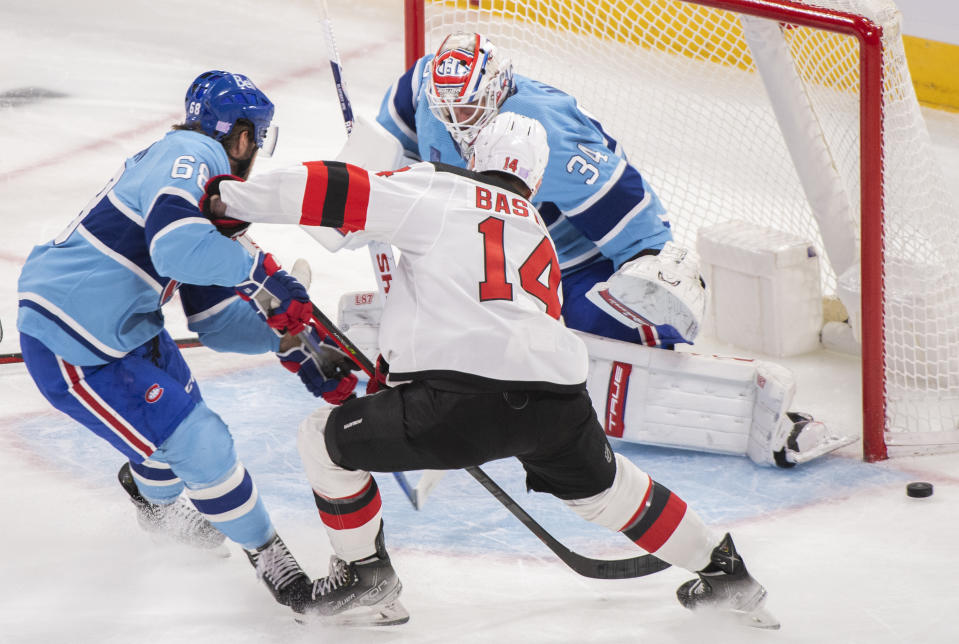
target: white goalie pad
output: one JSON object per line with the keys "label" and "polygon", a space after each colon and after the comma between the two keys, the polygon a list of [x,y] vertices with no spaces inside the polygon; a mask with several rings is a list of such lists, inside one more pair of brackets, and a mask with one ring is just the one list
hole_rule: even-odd
{"label": "white goalie pad", "polygon": [[777,365],[751,360],[661,350],[576,332],[586,344],[590,357],[590,370],[587,384],[594,407],[607,434],[631,442],[746,456],[761,464],[774,464],[773,452],[781,449],[786,439],[780,430],[795,391],[795,382],[789,371]]}
{"label": "white goalie pad", "polygon": [[344,293],[339,300],[337,316],[337,325],[361,350],[365,355],[373,357],[379,355],[379,329],[383,311],[383,299],[379,291],[358,291]]}
{"label": "white goalie pad", "polygon": [[608,314],[627,326],[637,328],[642,325],[671,325],[687,341],[692,342],[698,334],[706,311],[707,294],[700,277],[698,258],[690,251],[668,242],[659,254],[643,256],[622,265],[607,281],[595,284],[587,293],[587,298]]}

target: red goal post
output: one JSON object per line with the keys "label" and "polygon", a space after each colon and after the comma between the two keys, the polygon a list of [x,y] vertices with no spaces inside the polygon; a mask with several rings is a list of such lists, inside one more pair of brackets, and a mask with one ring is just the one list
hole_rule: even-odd
{"label": "red goal post", "polygon": [[[826,293],[842,292],[843,254],[852,255],[858,296],[844,295],[851,317],[861,321],[863,454],[866,461],[884,460],[891,453],[917,453],[959,448],[959,361],[947,344],[959,336],[959,303],[950,294],[959,277],[940,257],[949,254],[936,246],[937,232],[901,230],[909,214],[887,211],[886,191],[892,182],[897,201],[910,199],[887,174],[891,158],[897,173],[904,172],[897,142],[912,137],[926,146],[927,132],[901,134],[900,121],[917,130],[920,119],[904,58],[894,4],[877,17],[855,10],[863,0],[541,0],[523,3],[504,0],[406,0],[406,66],[436,47],[448,32],[462,30],[484,32],[513,59],[517,73],[541,79],[571,93],[616,136],[645,176],[656,172],[666,148],[692,120],[670,132],[655,119],[686,109],[720,129],[730,127],[725,119],[759,119],[733,109],[711,111],[714,105],[737,102],[734,92],[754,92],[757,67],[748,45],[748,16],[777,22],[795,62],[795,75],[803,81],[799,96],[810,101],[810,122],[821,127],[829,148],[821,165],[835,165],[836,181],[852,208],[854,229],[844,252],[821,227],[820,206],[807,204],[782,216],[781,227],[811,237],[826,264],[823,280]],[[737,201],[723,202],[696,190],[703,173],[676,179],[689,164],[681,163],[651,181],[671,215],[675,231],[697,229],[723,213],[741,214]],[[888,294],[889,240],[901,251],[892,265],[898,275],[924,268],[928,256],[934,256],[948,284],[946,297],[937,293],[902,306],[900,293]],[[782,122],[768,136],[781,139],[769,147],[795,162],[771,175],[757,175],[752,187],[807,182],[793,191],[809,195],[808,184],[818,182],[823,174],[804,175]],[[683,97],[653,118],[653,126],[633,125],[645,117],[619,118],[615,111],[637,112],[652,94]],[[779,218],[779,203],[756,199],[755,212],[744,216],[765,224],[771,213]],[[696,64],[694,92],[674,95],[674,79]],[[927,322],[927,313],[935,307],[946,307],[945,324]],[[706,137],[691,135],[687,159],[697,155]],[[610,66],[615,81],[603,86],[597,77]],[[886,107],[896,101],[896,121],[887,121]],[[700,87],[716,88],[721,97],[713,101]],[[947,252],[956,247],[954,232],[943,244]],[[775,105],[763,110],[783,121]],[[900,103],[907,103],[908,119],[901,118]],[[657,78],[647,69],[669,68]],[[923,332],[921,346],[910,345]],[[769,80],[762,78],[773,103]],[[931,210],[948,210],[936,201]],[[900,290],[912,294],[911,281]],[[883,137],[898,137],[892,145]]]}

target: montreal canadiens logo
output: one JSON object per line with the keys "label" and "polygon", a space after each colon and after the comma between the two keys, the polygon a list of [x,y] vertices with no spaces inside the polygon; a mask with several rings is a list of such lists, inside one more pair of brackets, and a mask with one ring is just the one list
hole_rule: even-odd
{"label": "montreal canadiens logo", "polygon": [[146,402],[150,403],[154,403],[162,397],[164,390],[159,384],[154,384],[146,391],[145,398]]}
{"label": "montreal canadiens logo", "polygon": [[438,78],[461,80],[469,74],[470,68],[461,61],[456,59],[451,56],[441,60],[434,66],[434,75]]}

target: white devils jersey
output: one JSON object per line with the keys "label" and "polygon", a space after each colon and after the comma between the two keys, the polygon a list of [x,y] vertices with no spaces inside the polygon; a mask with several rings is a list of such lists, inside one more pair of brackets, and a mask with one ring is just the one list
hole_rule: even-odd
{"label": "white devils jersey", "polygon": [[229,216],[246,221],[335,227],[344,235],[343,247],[357,248],[371,241],[387,241],[402,251],[381,320],[379,344],[390,367],[390,383],[427,378],[468,381],[481,387],[564,390],[584,388],[588,362],[585,345],[561,323],[560,270],[554,246],[534,206],[492,178],[449,166],[420,163],[397,171],[371,174],[359,167],[337,162],[311,162],[296,167],[262,174],[247,182],[222,182],[220,189]]}

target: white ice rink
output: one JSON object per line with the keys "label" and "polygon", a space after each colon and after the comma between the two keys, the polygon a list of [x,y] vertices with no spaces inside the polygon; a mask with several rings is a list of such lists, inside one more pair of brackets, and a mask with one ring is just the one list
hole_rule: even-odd
{"label": "white ice rink", "polygon": [[[79,644],[311,642],[477,642],[811,643],[914,644],[959,642],[959,553],[959,455],[906,458],[870,465],[860,462],[857,445],[790,472],[756,468],[748,460],[618,444],[617,448],[682,497],[718,530],[731,529],[752,573],[769,589],[768,607],[783,623],[779,632],[761,632],[694,616],[678,606],[673,591],[691,574],[673,569],[642,579],[604,582],[578,577],[559,562],[464,472],[451,473],[421,513],[413,512],[390,476],[377,476],[384,502],[387,539],[412,617],[407,626],[354,630],[299,626],[271,599],[236,546],[227,560],[155,544],[137,528],[133,509],[114,479],[122,458],[104,443],[45,404],[21,364],[0,365],[0,644],[67,642]],[[309,0],[26,2],[0,1],[0,316],[4,331],[0,353],[19,352],[15,329],[17,275],[31,247],[59,233],[123,161],[182,119],[182,98],[187,85],[201,70],[220,68],[247,73],[276,103],[280,137],[276,159],[260,159],[256,170],[335,155],[345,138],[314,3]],[[272,356],[228,356],[200,348],[184,350],[208,402],[227,422],[281,534],[312,577],[325,575],[330,551],[293,445],[297,423],[317,404]],[[385,88],[403,69],[401,1],[330,2],[348,86],[357,112],[373,115]],[[374,287],[367,253],[328,255],[298,229],[254,228],[256,240],[287,263],[306,255],[315,271],[311,296],[332,315],[341,292]],[[822,352],[787,362],[803,378],[796,405],[838,425],[855,425],[857,361]],[[583,555],[621,557],[637,554],[622,537],[586,525],[551,498],[525,494],[518,466],[500,461],[487,466],[489,472],[556,535]],[[927,112],[937,149],[953,177],[959,173],[959,117]],[[931,480],[937,489],[929,499],[907,499],[904,485],[910,480]],[[188,334],[174,303],[166,308],[175,337]]]}

